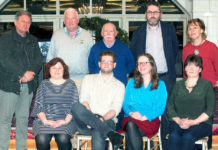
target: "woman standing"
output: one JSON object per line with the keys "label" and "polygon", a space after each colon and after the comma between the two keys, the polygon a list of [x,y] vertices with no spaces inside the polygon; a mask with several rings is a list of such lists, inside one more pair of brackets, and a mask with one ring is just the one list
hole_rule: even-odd
{"label": "woman standing", "polygon": [[188,20],[187,28],[188,44],[184,47],[183,52],[183,66],[188,55],[193,54],[197,55],[202,57],[203,62],[203,66],[204,70],[202,70],[201,74],[202,74],[201,78],[208,80],[212,82],[213,87],[215,87],[216,83],[217,80],[218,82],[218,50],[217,46],[213,43],[207,40],[206,39],[205,29],[205,25],[203,21],[200,19],[196,18],[189,21]]}
{"label": "woman standing", "polygon": [[172,131],[169,136],[168,150],[194,150],[195,145],[195,141],[196,141],[206,136],[210,135],[212,128],[212,118],[214,114],[215,108],[215,95],[214,90],[211,83],[209,81],[199,78],[203,68],[202,65],[202,61],[201,57],[193,54],[188,56],[185,61],[184,65],[185,71],[187,78],[180,81],[177,81],[173,89],[168,101],[167,106],[167,110],[169,118],[172,122],[171,127]]}
{"label": "woman standing", "polygon": [[70,140],[71,136],[75,133],[76,128],[72,119],[71,109],[73,104],[79,100],[78,96],[77,89],[74,82],[69,79],[69,74],[67,65],[63,61],[62,59],[58,58],[54,58],[45,65],[45,79],[40,85],[37,91],[35,104],[33,110],[32,115],[35,119],[34,120],[33,129],[36,142],[36,146],[38,150],[50,150],[50,142],[53,136],[54,136],[59,150],[71,150],[72,146]]}
{"label": "woman standing", "polygon": [[125,96],[123,105],[123,109],[125,113],[125,117],[122,122],[122,127],[126,132],[126,150],[143,150],[143,144],[142,137],[146,135],[146,136],[150,138],[155,135],[158,131],[160,123],[159,116],[162,115],[165,109],[167,97],[167,93],[166,88],[164,82],[158,79],[157,70],[155,62],[153,58],[150,54],[143,54],[138,57],[137,62],[137,67],[134,74],[134,78],[129,81],[126,88]]}

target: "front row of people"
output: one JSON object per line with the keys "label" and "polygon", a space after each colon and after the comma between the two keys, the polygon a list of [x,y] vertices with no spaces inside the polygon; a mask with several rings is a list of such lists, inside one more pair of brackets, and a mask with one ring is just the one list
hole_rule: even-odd
{"label": "front row of people", "polygon": [[[50,150],[49,144],[53,135],[60,150],[68,150],[72,149],[70,139],[77,129],[82,134],[92,135],[92,150],[104,150],[105,146],[105,139],[109,137],[113,146],[113,150],[117,150],[123,142],[123,137],[115,131],[116,117],[119,113],[123,103],[123,109],[125,113],[125,117],[122,122],[122,128],[125,132],[125,146],[127,150],[143,150],[142,136],[152,137],[158,131],[160,123],[158,117],[162,115],[165,109],[167,98],[167,92],[164,82],[158,79],[156,63],[150,54],[143,54],[138,57],[133,79],[130,79],[125,90],[124,85],[113,76],[113,70],[116,66],[116,57],[114,53],[110,51],[105,51],[100,54],[99,60],[100,74],[87,75],[82,82],[80,97],[78,95],[77,89],[74,82],[69,79],[69,74],[67,65],[59,58],[55,58],[46,64],[45,69],[45,75],[46,79],[42,82],[37,91],[35,105],[31,115],[35,118],[33,128],[36,141],[37,150]],[[202,60],[200,56],[190,55],[187,58],[184,66],[187,78],[177,82],[174,87],[167,104],[167,110],[170,121],[172,119],[171,128],[172,130],[169,136],[169,150],[193,150],[195,141],[210,134],[212,126],[212,118],[215,108],[215,94],[212,86],[210,82],[200,78],[200,74],[202,70]]]}

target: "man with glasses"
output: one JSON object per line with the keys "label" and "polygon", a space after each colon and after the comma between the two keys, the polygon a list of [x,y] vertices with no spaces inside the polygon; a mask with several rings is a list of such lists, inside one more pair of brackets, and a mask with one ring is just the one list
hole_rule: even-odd
{"label": "man with glasses", "polygon": [[[178,42],[175,29],[173,26],[164,22],[160,21],[162,14],[161,10],[160,5],[158,2],[152,1],[147,4],[146,12],[145,13],[147,21],[141,26],[133,33],[130,48],[131,49],[134,56],[136,58],[141,54],[146,53],[150,53],[154,58],[157,65],[157,69],[160,80],[161,79],[165,82],[167,89],[168,95],[170,95],[170,92],[176,80],[175,62],[177,53],[178,51]],[[162,116],[161,125],[161,136],[163,149],[166,150],[167,146],[165,138],[168,133],[169,124],[167,118],[166,113]]]}
{"label": "man with glasses", "polygon": [[[80,102],[106,125],[111,129],[115,130],[115,125],[117,121],[116,117],[119,113],[121,109],[124,97],[125,87],[123,83],[116,79],[113,75],[113,70],[116,66],[116,59],[115,54],[111,51],[105,51],[100,54],[99,59],[99,64],[100,72],[97,74],[86,75],[82,82],[80,96]],[[94,128],[89,126],[83,122],[79,122],[75,119],[78,129],[81,134],[85,134],[92,135],[92,150],[103,150],[105,147],[105,138],[98,128]],[[120,144],[116,144],[114,148],[114,150],[118,148]],[[119,139],[117,142],[119,143]]]}

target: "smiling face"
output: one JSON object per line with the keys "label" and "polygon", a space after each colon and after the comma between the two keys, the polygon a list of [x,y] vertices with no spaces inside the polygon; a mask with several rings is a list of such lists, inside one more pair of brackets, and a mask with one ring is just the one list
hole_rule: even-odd
{"label": "smiling face", "polygon": [[102,73],[104,74],[108,74],[112,73],[114,68],[115,68],[116,64],[116,62],[114,62],[113,57],[108,55],[104,55],[103,57],[102,55],[101,62],[99,62],[99,66],[101,70]]}
{"label": "smiling face", "polygon": [[201,41],[202,37],[202,33],[204,32],[203,29],[201,29],[198,23],[195,24],[193,23],[189,25],[187,31],[189,37],[192,41],[200,39]]}
{"label": "smiling face", "polygon": [[26,32],[28,32],[31,24],[31,18],[27,15],[22,15],[20,16],[16,19],[14,20],[14,24],[16,28],[17,33],[22,36],[24,36],[22,37],[26,36]]}
{"label": "smiling face", "polygon": [[145,56],[141,56],[139,57],[137,62],[138,66],[137,65],[138,70],[142,76],[144,75],[151,74],[152,67],[150,63],[149,58]]}
{"label": "smiling face", "polygon": [[50,75],[52,79],[57,79],[55,80],[63,79],[64,72],[64,68],[62,64],[59,62],[58,62],[53,66],[51,66],[49,72],[50,70]]}
{"label": "smiling face", "polygon": [[117,35],[116,27],[111,23],[108,23],[103,26],[101,34],[105,42],[108,43],[114,42]]}
{"label": "smiling face", "polygon": [[149,25],[152,26],[157,26],[159,22],[162,15],[162,14],[157,6],[153,5],[149,5],[151,6],[148,6],[147,10],[145,14],[146,14],[146,18]]}
{"label": "smiling face", "polygon": [[76,11],[67,11],[65,14],[64,19],[64,23],[69,32],[71,32],[76,31],[79,23],[79,17],[77,15]]}
{"label": "smiling face", "polygon": [[198,78],[199,77],[202,70],[201,68],[194,63],[192,62],[190,62],[190,64],[189,62],[185,68],[186,74],[188,78]]}

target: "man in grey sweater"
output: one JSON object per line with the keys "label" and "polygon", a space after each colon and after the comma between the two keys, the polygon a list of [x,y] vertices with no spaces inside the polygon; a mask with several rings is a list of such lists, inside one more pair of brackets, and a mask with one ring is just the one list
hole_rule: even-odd
{"label": "man in grey sweater", "polygon": [[94,41],[90,33],[84,29],[78,26],[79,21],[78,12],[73,8],[69,8],[65,10],[64,17],[64,21],[65,27],[54,32],[52,37],[51,40],[51,44],[48,53],[47,58],[47,62],[54,58],[55,57],[59,57],[63,59],[65,61],[69,68],[70,78],[76,83],[78,90],[80,90],[80,86],[82,79],[88,72],[88,59],[89,53],[91,48],[94,43]]}

